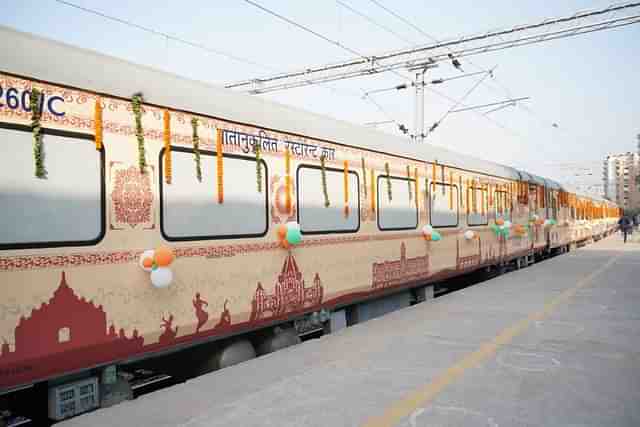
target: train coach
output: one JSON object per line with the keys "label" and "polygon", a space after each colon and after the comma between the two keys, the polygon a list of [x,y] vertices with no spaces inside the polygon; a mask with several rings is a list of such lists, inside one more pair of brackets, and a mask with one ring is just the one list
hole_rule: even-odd
{"label": "train coach", "polygon": [[563,251],[613,232],[620,210],[612,203],[568,193],[559,183],[520,170],[381,133],[5,28],[0,26],[2,61],[0,68],[0,213],[0,395],[34,384],[49,384],[49,417],[59,420],[99,405],[112,367],[203,343],[219,341],[218,368],[277,348],[278,330],[291,331],[292,321],[317,321],[319,312],[327,315],[332,326],[362,321],[391,306],[404,306],[411,297],[429,295],[433,283],[477,270],[514,264],[522,267],[543,254]]}

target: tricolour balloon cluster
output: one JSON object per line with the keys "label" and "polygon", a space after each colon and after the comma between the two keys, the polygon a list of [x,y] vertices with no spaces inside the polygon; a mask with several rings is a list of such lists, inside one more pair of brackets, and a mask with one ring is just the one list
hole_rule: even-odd
{"label": "tricolour balloon cluster", "polygon": [[527,234],[528,230],[528,227],[525,225],[519,224],[517,224],[513,226],[513,231],[516,236],[523,237]]}
{"label": "tricolour balloon cluster", "polygon": [[283,248],[288,249],[294,245],[300,244],[302,241],[302,235],[300,230],[300,226],[296,221],[292,221],[285,224],[280,225],[277,231],[280,244]]}
{"label": "tricolour balloon cluster", "polygon": [[546,227],[548,227],[556,225],[558,223],[553,219],[548,219],[544,221],[543,225]]}
{"label": "tricolour balloon cluster", "polygon": [[495,233],[497,237],[501,237],[507,238],[509,237],[512,224],[510,221],[499,218],[490,226],[491,230]]}
{"label": "tricolour balloon cluster", "polygon": [[534,214],[530,219],[529,221],[534,224],[538,226],[543,225],[545,221],[536,214]]}
{"label": "tricolour balloon cluster", "polygon": [[141,254],[139,262],[141,268],[146,271],[151,273],[150,278],[153,285],[157,288],[164,288],[169,286],[173,280],[173,275],[172,271],[169,267],[175,257],[172,249],[166,246],[161,246],[153,250],[147,250]]}
{"label": "tricolour balloon cluster", "polygon": [[425,225],[422,229],[422,233],[425,240],[428,241],[440,241],[442,238],[441,234],[430,225]]}

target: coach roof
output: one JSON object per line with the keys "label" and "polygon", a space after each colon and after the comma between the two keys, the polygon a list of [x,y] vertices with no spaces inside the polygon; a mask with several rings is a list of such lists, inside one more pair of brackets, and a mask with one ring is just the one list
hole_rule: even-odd
{"label": "coach roof", "polygon": [[429,144],[419,144],[394,136],[353,124],[230,90],[202,82],[188,79],[169,73],[26,33],[0,26],[2,71],[64,85],[128,99],[136,92],[142,92],[147,103],[259,127],[266,125],[270,129],[402,156],[423,161],[433,161],[474,172],[516,180],[521,176],[516,169],[488,161],[461,154]]}

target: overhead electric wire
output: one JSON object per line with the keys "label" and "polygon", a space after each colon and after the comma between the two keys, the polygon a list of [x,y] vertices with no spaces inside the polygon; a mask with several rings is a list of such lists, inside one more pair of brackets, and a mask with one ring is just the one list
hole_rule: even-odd
{"label": "overhead electric wire", "polygon": [[251,0],[243,0],[247,3],[273,16],[290,24],[327,42],[339,47],[344,50],[350,53],[358,56],[365,59],[369,60],[369,57],[346,46],[339,42],[340,41],[333,40],[311,29],[288,18],[282,15]]}
{"label": "overhead electric wire", "polygon": [[374,19],[352,7],[341,0],[335,0],[337,4],[338,4],[364,19],[373,25],[381,29],[403,41],[411,45],[416,45],[417,43],[406,38],[395,31],[384,25],[374,20]]}
{"label": "overhead electric wire", "polygon": [[225,57],[232,60],[263,69],[275,72],[279,72],[276,68],[244,58],[235,55],[221,50],[210,47],[202,43],[189,40],[161,31],[148,27],[120,18],[92,9],[64,0],[53,0],[56,2],[103,18],[115,22],[135,28],[182,44],[203,50],[207,52]]}

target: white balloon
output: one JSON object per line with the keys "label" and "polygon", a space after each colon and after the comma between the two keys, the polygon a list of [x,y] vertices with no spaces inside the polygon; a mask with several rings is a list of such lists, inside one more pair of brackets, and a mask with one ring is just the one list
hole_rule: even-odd
{"label": "white balloon", "polygon": [[153,268],[149,267],[144,267],[143,262],[146,258],[149,258],[153,260],[155,252],[154,250],[145,250],[141,255],[139,259],[139,265],[143,270],[147,272],[151,272]]}
{"label": "white balloon", "polygon": [[507,221],[504,222],[504,226],[507,228],[509,228],[513,225],[512,224],[511,222],[507,220]]}
{"label": "white balloon", "polygon": [[173,280],[173,273],[169,267],[159,267],[152,271],[150,276],[152,284],[157,288],[165,288],[169,286]]}
{"label": "white balloon", "polygon": [[475,235],[474,231],[470,230],[467,230],[464,234],[465,239],[470,240],[474,238],[475,236]]}
{"label": "white balloon", "polygon": [[422,229],[422,233],[426,235],[432,234],[433,233],[433,229],[431,225],[425,225]]}

